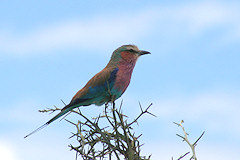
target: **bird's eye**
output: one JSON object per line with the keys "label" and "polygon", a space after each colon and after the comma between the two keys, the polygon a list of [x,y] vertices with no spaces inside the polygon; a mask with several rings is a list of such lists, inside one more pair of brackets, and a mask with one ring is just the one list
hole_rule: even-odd
{"label": "bird's eye", "polygon": [[134,49],[129,49],[130,52],[135,53],[138,51],[132,50]]}

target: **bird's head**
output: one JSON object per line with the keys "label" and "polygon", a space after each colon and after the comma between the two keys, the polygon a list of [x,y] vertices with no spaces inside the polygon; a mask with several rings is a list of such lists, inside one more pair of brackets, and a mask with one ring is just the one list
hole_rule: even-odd
{"label": "bird's head", "polygon": [[135,45],[124,45],[120,47],[115,50],[112,55],[110,62],[115,63],[117,63],[122,60],[131,61],[135,61],[141,56],[146,54],[150,54],[150,52],[142,50],[138,50],[140,49]]}

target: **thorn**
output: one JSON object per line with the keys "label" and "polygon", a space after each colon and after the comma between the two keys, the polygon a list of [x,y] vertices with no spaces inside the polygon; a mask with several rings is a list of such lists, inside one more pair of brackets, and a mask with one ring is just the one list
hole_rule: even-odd
{"label": "thorn", "polygon": [[172,122],[178,126],[180,126],[180,124],[178,124],[180,123]]}
{"label": "thorn", "polygon": [[61,121],[67,117],[71,112],[72,114],[72,111],[70,111],[65,115],[64,116],[64,117],[59,120]]}
{"label": "thorn", "polygon": [[121,111],[123,103],[123,99],[122,98],[120,105],[119,111]]}
{"label": "thorn", "polygon": [[182,136],[178,134],[175,134],[178,136],[183,139],[184,142],[185,140],[186,139]]}
{"label": "thorn", "polygon": [[142,113],[143,111],[140,101],[139,104],[140,107]]}
{"label": "thorn", "polygon": [[74,125],[76,125],[76,124],[66,119],[64,120]]}
{"label": "thorn", "polygon": [[65,102],[61,99],[60,99],[65,106],[66,106]]}
{"label": "thorn", "polygon": [[152,105],[152,103],[151,103],[146,110],[148,110]]}
{"label": "thorn", "polygon": [[147,113],[155,117],[158,117],[152,113],[148,112]]}
{"label": "thorn", "polygon": [[206,131],[204,131],[199,138],[195,141],[193,145],[196,146],[198,141],[201,139],[205,132]]}

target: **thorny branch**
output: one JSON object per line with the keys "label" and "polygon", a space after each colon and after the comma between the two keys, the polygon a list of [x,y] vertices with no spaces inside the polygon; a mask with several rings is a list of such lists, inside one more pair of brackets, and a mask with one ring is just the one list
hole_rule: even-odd
{"label": "thorny branch", "polygon": [[[123,158],[120,157],[124,157],[125,160],[150,160],[151,155],[147,157],[140,155],[141,149],[140,149],[143,144],[140,144],[139,139],[142,135],[137,136],[133,133],[133,129],[132,125],[136,123],[143,114],[149,114],[156,117],[156,116],[148,111],[152,104],[150,104],[144,111],[140,103],[139,104],[141,112],[134,120],[128,123],[127,119],[128,117],[122,113],[122,101],[118,110],[116,108],[113,100],[112,105],[105,104],[104,113],[96,117],[88,118],[81,112],[79,108],[72,110],[69,114],[72,112],[79,115],[83,120],[76,123],[66,120],[68,122],[75,126],[77,130],[76,133],[72,133],[72,136],[69,138],[76,138],[78,145],[74,146],[70,143],[69,147],[76,152],[76,160],[81,156],[83,160],[101,160],[108,159],[110,160],[114,157],[119,160]],[[190,160],[197,160],[195,149],[198,142],[204,134],[205,130],[201,135],[192,145],[188,139],[188,134],[185,130],[183,126],[184,121],[183,120],[179,123],[173,122],[175,124],[181,127],[184,133],[184,136],[177,134],[175,134],[184,140],[190,146],[193,155],[191,156]],[[56,111],[62,109],[55,107],[53,109],[49,108],[43,110],[39,110],[39,112],[50,112],[50,114]],[[178,158],[177,160],[180,160],[187,156],[190,152],[188,152]],[[67,117],[65,116],[63,119]]]}
{"label": "thorny branch", "polygon": [[[178,134],[175,134],[178,136],[183,139],[184,142],[185,140],[190,147],[192,151],[192,155],[193,154],[190,159],[190,160],[192,159],[197,160],[195,149],[196,146],[198,141],[200,140],[203,135],[204,135],[205,131],[204,131],[198,139],[197,139],[192,145],[188,139],[188,134],[185,130],[182,124],[184,123],[183,119],[180,123],[173,122],[175,125],[176,123],[176,125],[181,127],[184,133],[184,136],[182,136]],[[188,152],[182,156],[180,156],[180,158],[178,160],[182,159],[184,157],[191,152]]]}
{"label": "thorny branch", "polygon": [[[140,104],[141,113],[132,121],[128,122],[127,116],[122,113],[122,102],[119,109],[116,109],[114,101],[111,105],[106,104],[104,109],[104,113],[98,115],[100,116],[90,118],[85,116],[79,109],[72,110],[71,112],[79,115],[82,120],[80,120],[76,123],[66,120],[66,121],[75,126],[77,130],[70,138],[76,138],[77,142],[76,146],[70,144],[69,147],[76,152],[76,160],[80,155],[83,160],[98,160],[108,159],[110,160],[114,157],[119,160],[123,157],[127,160],[149,160],[151,156],[146,157],[141,155],[141,148],[142,144],[138,141],[141,135],[136,136],[133,130],[133,124],[137,123],[137,121],[143,114],[147,113],[154,116],[156,116],[148,111],[152,104],[147,107],[147,109],[143,110]],[[56,107],[53,109],[48,109],[39,111],[41,112],[53,112],[60,109]]]}
{"label": "thorny branch", "polygon": [[148,113],[148,109],[152,106],[152,102],[143,112],[143,110],[140,103],[139,104],[141,111],[140,115],[133,121],[129,124],[127,125],[129,126],[133,125],[132,124],[137,122],[137,121],[143,114],[147,113],[155,117],[157,116],[153,114],[149,112]]}

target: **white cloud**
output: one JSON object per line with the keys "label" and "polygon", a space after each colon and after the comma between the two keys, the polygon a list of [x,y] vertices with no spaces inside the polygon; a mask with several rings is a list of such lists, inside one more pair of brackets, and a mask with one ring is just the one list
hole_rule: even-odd
{"label": "white cloud", "polygon": [[198,3],[191,3],[173,7],[172,8],[162,9],[162,13],[161,16],[167,16],[169,21],[173,21],[177,24],[176,29],[180,25],[184,25],[188,31],[190,30],[191,32],[196,33],[202,32],[204,30],[213,27],[217,27],[221,26],[225,27],[229,27],[233,29],[232,27],[237,28],[240,26],[240,21],[239,23],[238,18],[240,14],[238,7],[236,7],[236,5],[228,3],[204,2],[200,2],[202,3],[196,2]]}
{"label": "white cloud", "polygon": [[11,149],[8,145],[1,143],[0,144],[0,159],[5,160],[17,160],[15,155],[12,149],[12,147]]}
{"label": "white cloud", "polygon": [[152,20],[149,14],[145,12],[131,15],[120,15],[96,17],[89,20],[68,20],[58,24],[47,25],[46,27],[39,28],[20,36],[13,34],[15,33],[3,34],[0,38],[0,50],[10,53],[17,54],[26,54],[31,52],[49,50],[56,48],[66,47],[83,48],[89,48],[87,49],[96,48],[101,49],[106,47],[111,46],[116,43],[122,44],[122,42],[129,43],[134,42],[134,40],[140,36],[144,36],[148,31]]}
{"label": "white cloud", "polygon": [[201,3],[197,3],[186,5],[181,6],[183,7],[176,7],[172,13],[168,14],[171,15],[170,21],[173,23],[176,23],[175,28],[172,29],[173,33],[183,35],[182,37],[183,39],[187,37],[192,37],[191,39],[195,37],[199,37],[204,36],[207,40],[209,36],[210,39],[215,37],[214,41],[208,43],[212,43],[212,46],[217,48],[233,42],[238,42],[240,39],[240,21],[238,20],[240,15],[239,8],[238,9],[239,4],[219,2],[203,2]]}
{"label": "white cloud", "polygon": [[[19,124],[24,123],[26,124],[39,122],[39,123],[43,122],[41,119],[43,116],[48,114],[42,114],[38,112],[38,109],[44,109],[44,108],[40,102],[37,102],[37,100],[26,98],[19,101],[13,101],[15,102],[9,105],[5,105],[5,107],[0,109],[3,111],[1,112],[0,113],[0,122],[3,123],[11,123],[9,124],[17,123]],[[50,118],[48,117],[46,116],[46,118]],[[42,117],[41,118],[37,118],[40,117]],[[30,115],[32,116],[29,116]]]}
{"label": "white cloud", "polygon": [[240,129],[237,127],[240,120],[239,114],[240,110],[239,105],[240,107],[240,101],[239,99],[240,93],[232,93],[221,91],[210,91],[206,93],[200,93],[196,95],[186,96],[178,95],[178,97],[170,97],[167,99],[160,99],[154,103],[158,107],[152,107],[152,113],[155,113],[156,115],[165,119],[170,119],[171,121],[184,119],[189,123],[202,126],[208,131],[212,133],[230,134],[236,137],[240,134]]}
{"label": "white cloud", "polygon": [[3,53],[18,55],[31,54],[35,52],[39,52],[43,53],[46,51],[67,47],[71,48],[104,49],[111,47],[118,47],[115,45],[120,45],[126,43],[133,43],[147,35],[153,34],[161,36],[161,34],[167,34],[167,37],[185,35],[180,38],[185,38],[191,36],[195,36],[202,33],[207,30],[213,28],[218,29],[222,27],[225,33],[223,33],[222,38],[219,38],[222,44],[227,38],[227,41],[239,39],[240,35],[240,24],[239,20],[240,13],[236,5],[227,3],[197,2],[196,3],[192,3],[175,6],[152,6],[148,8],[141,9],[141,11],[134,11],[130,13],[110,13],[83,20],[67,20],[60,22],[57,24],[48,24],[32,30],[24,34],[13,33],[12,31],[5,32],[1,30],[0,39],[0,51]]}
{"label": "white cloud", "polygon": [[[145,155],[152,153],[152,155],[151,160],[153,160],[166,159],[164,160],[170,159],[173,157],[174,160],[178,159],[181,155],[183,155],[189,151],[191,151],[190,147],[188,146],[186,142],[182,142],[179,138],[179,143],[165,142],[157,142],[153,144],[145,144],[142,149]],[[206,142],[205,144],[204,139],[201,139],[196,147],[196,155],[198,159],[209,160],[217,159],[218,160],[225,160],[229,159],[233,160],[237,160],[240,155],[238,149],[233,146],[227,146],[224,143],[220,145],[218,144],[210,144]],[[184,158],[189,160],[192,154],[189,154],[189,155]],[[147,145],[148,147],[145,146]]]}
{"label": "white cloud", "polygon": [[182,8],[175,12],[176,19],[178,19],[183,22],[188,22],[189,24],[190,29],[196,32],[197,32],[215,25],[227,24],[229,21],[229,25],[237,18],[236,15],[237,8],[236,7],[227,5],[214,3],[207,3],[205,2],[200,4],[188,5]]}

